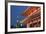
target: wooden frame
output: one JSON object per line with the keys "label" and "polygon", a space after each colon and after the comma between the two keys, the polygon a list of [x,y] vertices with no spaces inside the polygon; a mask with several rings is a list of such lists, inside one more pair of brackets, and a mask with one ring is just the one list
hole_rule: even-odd
{"label": "wooden frame", "polygon": [[[6,0],[5,5],[5,34],[10,33],[19,33],[30,32],[41,32],[45,30],[45,19],[44,21],[45,17],[45,6],[44,2],[32,2],[20,1],[9,1],[7,2]],[[42,4],[43,6],[43,30],[39,30],[27,31],[22,31],[12,32],[8,32],[7,23],[8,23],[7,19],[8,19],[7,13],[8,15],[7,11],[8,12],[7,8],[8,10],[8,2],[10,2],[15,3],[15,2],[19,3],[23,3],[34,4]]]}

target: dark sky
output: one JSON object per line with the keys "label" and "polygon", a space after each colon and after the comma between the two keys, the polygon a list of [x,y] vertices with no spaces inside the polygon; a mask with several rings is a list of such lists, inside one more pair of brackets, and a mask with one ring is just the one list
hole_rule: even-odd
{"label": "dark sky", "polygon": [[[23,13],[26,8],[27,10],[27,6],[17,6],[13,5],[9,8],[11,8],[11,16],[12,14],[11,19],[11,25],[15,26],[17,24],[15,23],[19,23],[22,19],[23,20],[25,17],[20,14]],[[18,22],[17,21],[18,19]]]}

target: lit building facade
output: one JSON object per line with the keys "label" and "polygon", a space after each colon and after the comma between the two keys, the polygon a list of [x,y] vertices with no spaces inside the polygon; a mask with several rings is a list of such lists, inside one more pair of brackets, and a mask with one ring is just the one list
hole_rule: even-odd
{"label": "lit building facade", "polygon": [[23,16],[27,17],[21,21],[20,22],[25,24],[27,27],[27,28],[30,27],[40,27],[41,23],[41,10],[40,12],[41,8],[39,7],[31,6],[33,7],[29,7],[22,13],[22,17]]}

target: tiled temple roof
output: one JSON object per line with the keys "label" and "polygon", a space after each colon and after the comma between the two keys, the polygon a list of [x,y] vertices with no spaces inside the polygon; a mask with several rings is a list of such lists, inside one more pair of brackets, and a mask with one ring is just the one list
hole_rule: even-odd
{"label": "tiled temple roof", "polygon": [[22,23],[27,24],[28,24],[29,27],[30,25],[30,24],[34,23],[38,23],[41,22],[41,17],[40,13],[41,15],[40,7],[28,7],[22,15],[27,17],[21,21]]}

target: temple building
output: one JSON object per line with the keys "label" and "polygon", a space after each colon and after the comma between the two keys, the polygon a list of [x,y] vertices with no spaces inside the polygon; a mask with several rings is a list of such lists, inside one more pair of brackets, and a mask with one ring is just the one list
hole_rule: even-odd
{"label": "temple building", "polygon": [[19,21],[27,26],[27,28],[30,27],[28,28],[33,27],[40,27],[41,23],[41,8],[37,6],[36,7],[34,6],[30,6],[32,7],[28,7],[22,14],[22,16],[23,16],[27,17],[21,21]]}

